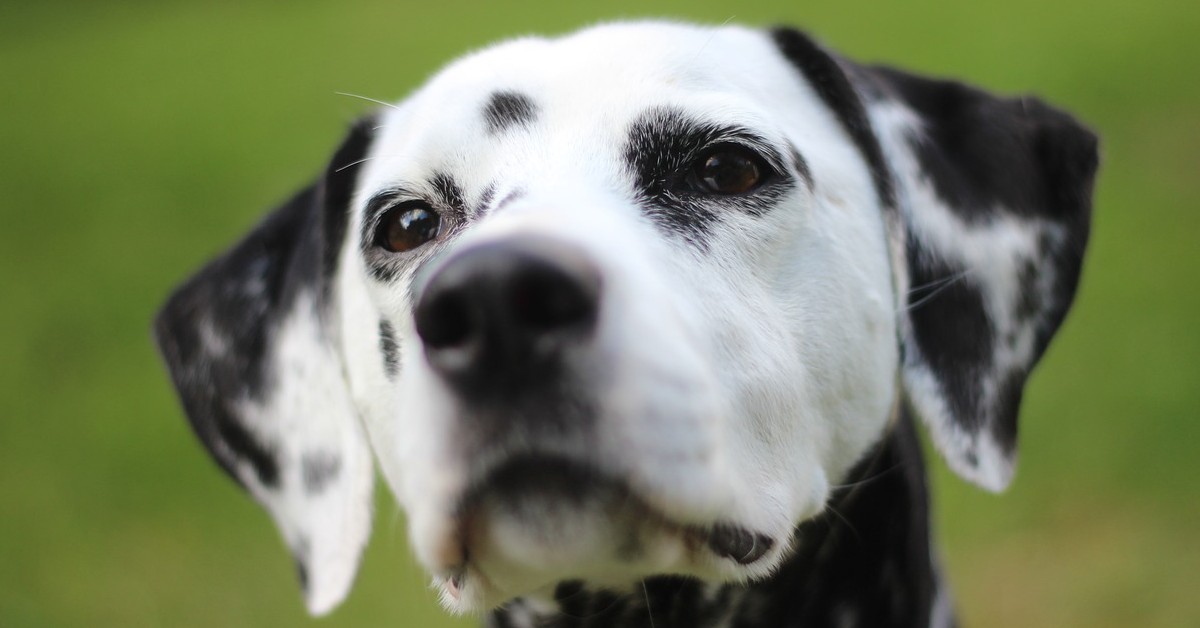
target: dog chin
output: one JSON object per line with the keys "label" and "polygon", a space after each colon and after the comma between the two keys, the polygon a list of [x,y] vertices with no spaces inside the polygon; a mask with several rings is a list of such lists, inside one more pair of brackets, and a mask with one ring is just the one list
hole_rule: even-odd
{"label": "dog chin", "polygon": [[658,512],[617,479],[593,470],[559,461],[521,460],[505,465],[466,492],[441,542],[455,549],[447,554],[457,559],[437,566],[435,580],[447,608],[457,612],[483,612],[518,596],[552,594],[555,584],[565,581],[583,581],[596,586],[624,590],[644,577],[672,574],[722,580],[742,580],[767,573],[781,556],[785,542],[731,523],[683,524]]}

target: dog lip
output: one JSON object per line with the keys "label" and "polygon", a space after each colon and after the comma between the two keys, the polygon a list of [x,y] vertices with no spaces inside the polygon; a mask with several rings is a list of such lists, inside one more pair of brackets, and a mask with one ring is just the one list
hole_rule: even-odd
{"label": "dog lip", "polygon": [[533,490],[545,497],[571,503],[580,503],[593,498],[618,500],[624,507],[635,509],[643,520],[654,520],[665,530],[673,530],[695,549],[706,549],[717,557],[730,560],[742,566],[751,565],[770,553],[776,544],[772,537],[728,521],[699,524],[682,522],[653,507],[617,475],[564,456],[544,454],[522,454],[495,466],[478,476],[459,502],[453,517],[459,527],[455,539],[462,560],[444,572],[447,584],[461,585],[471,562],[469,532],[472,520],[487,500],[499,497],[502,503],[512,503],[521,497],[515,493]]}

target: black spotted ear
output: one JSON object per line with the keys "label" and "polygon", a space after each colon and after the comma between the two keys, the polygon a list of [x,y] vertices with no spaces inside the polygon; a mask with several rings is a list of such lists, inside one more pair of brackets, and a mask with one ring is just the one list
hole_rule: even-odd
{"label": "black spotted ear", "polygon": [[338,347],[332,283],[359,165],[370,144],[373,125],[365,120],[354,127],[330,163],[322,179],[274,211],[244,239],[174,291],[155,321],[155,337],[194,431],[218,464],[268,510],[293,553],[310,612],[324,615],[349,593],[370,530],[373,477],[372,459],[345,380]]}
{"label": "black spotted ear", "polygon": [[1001,491],[1011,480],[1016,456],[1017,418],[1024,382],[1064,318],[1076,291],[1090,223],[1092,186],[1098,164],[1097,137],[1070,116],[1033,98],[1001,99],[957,82],[922,78],[885,67],[864,67],[831,54],[800,31],[780,27],[770,33],[781,54],[802,73],[814,92],[835,115],[849,141],[857,147],[870,174],[889,230],[903,358],[902,379],[910,405],[929,427],[935,443],[956,472],[986,489]]}
{"label": "black spotted ear", "polygon": [[1098,163],[1097,137],[1067,114],[1033,98],[999,98],[957,82],[922,78],[887,68],[857,68],[851,72],[863,96],[896,183],[896,203],[900,218],[893,238],[903,242],[906,275],[898,282],[905,291],[903,325],[903,379],[910,403],[931,430],[936,445],[960,475],[990,490],[1003,490],[1011,481],[1016,457],[1017,419],[1024,383],[1063,320],[1076,292],[1089,231],[1093,182]]}

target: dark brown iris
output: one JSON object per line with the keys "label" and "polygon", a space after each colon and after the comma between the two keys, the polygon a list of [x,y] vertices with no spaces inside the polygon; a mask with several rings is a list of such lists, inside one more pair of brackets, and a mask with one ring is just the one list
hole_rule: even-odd
{"label": "dark brown iris", "polygon": [[435,238],[440,231],[440,216],[427,206],[401,206],[388,211],[381,219],[377,239],[379,245],[391,252],[405,252],[416,248]]}
{"label": "dark brown iris", "polygon": [[723,150],[709,155],[698,162],[695,172],[700,185],[704,191],[714,194],[727,195],[745,194],[757,188],[763,180],[762,171],[754,159],[740,152],[732,150]]}

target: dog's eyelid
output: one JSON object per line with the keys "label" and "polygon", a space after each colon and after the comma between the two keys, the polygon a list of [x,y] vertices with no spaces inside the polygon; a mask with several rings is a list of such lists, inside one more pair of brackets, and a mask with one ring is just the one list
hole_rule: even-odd
{"label": "dog's eyelid", "polygon": [[418,196],[412,194],[405,188],[387,188],[376,193],[369,198],[364,207],[364,223],[372,223],[377,221],[382,214],[395,205],[412,200],[420,200]]}
{"label": "dog's eyelid", "polygon": [[775,147],[774,143],[761,136],[745,130],[738,130],[724,133],[714,138],[696,153],[692,163],[705,158],[723,150],[731,149],[744,151],[762,161],[768,168],[767,175],[771,177],[779,177],[790,170],[780,151]]}

